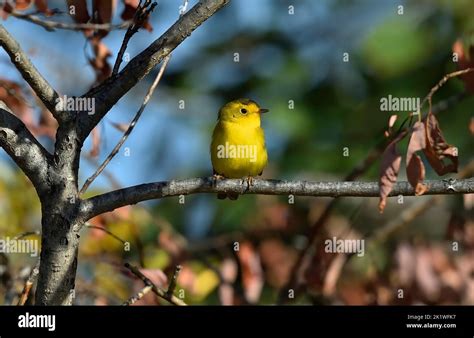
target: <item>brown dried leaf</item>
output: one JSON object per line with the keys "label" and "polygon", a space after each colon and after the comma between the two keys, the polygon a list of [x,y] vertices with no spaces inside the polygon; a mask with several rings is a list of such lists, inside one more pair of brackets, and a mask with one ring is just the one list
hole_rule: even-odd
{"label": "brown dried leaf", "polygon": [[96,75],[96,82],[100,83],[110,76],[112,69],[110,65],[107,60],[112,54],[106,45],[101,41],[100,37],[93,37],[90,41],[94,52],[95,58],[88,60],[95,71]]}
{"label": "brown dried leaf", "polygon": [[46,15],[46,16],[50,16],[53,15],[53,11],[51,11],[48,7],[47,0],[35,0],[35,6],[38,11]]}
{"label": "brown dried leaf", "polygon": [[422,183],[425,177],[425,168],[423,163],[420,157],[415,152],[422,150],[426,147],[426,135],[424,125],[422,122],[416,122],[413,127],[413,131],[411,135],[408,147],[406,159],[407,166],[406,169],[407,177],[409,182],[415,190],[415,194],[418,196],[424,194],[428,189],[426,185]]}
{"label": "brown dried leaf", "polygon": [[433,114],[429,113],[425,121],[426,146],[423,150],[431,166],[440,176],[452,172],[457,172],[458,168],[458,157],[457,148],[451,145],[447,144],[441,130],[440,130],[438,122],[436,118]]}
{"label": "brown dried leaf", "polygon": [[100,151],[100,145],[101,141],[100,132],[98,127],[95,127],[92,131],[91,135],[92,139],[92,146],[90,151],[89,154],[92,157],[96,157],[99,155]]}
{"label": "brown dried leaf", "polygon": [[4,79],[0,79],[0,100],[4,101],[7,106],[11,109],[13,113],[19,117],[26,125],[31,126],[33,123],[33,112],[26,102],[25,96],[21,87],[18,83],[8,80]]}
{"label": "brown dried leaf", "polygon": [[415,195],[418,196],[423,195],[428,189],[427,185],[422,183],[424,179],[425,175],[425,168],[423,163],[421,159],[417,154],[413,154],[410,161],[408,163],[406,168],[407,176],[409,182],[415,190]]}
{"label": "brown dried leaf", "polygon": [[472,136],[473,134],[474,136],[474,117],[471,117],[469,126],[469,130]]}
{"label": "brown dried leaf", "polygon": [[[86,0],[67,0],[69,14],[76,23],[88,23],[90,19],[89,12],[88,14],[87,4]],[[84,34],[88,37],[92,36],[94,30],[90,29],[86,29],[88,30],[83,30]],[[74,7],[74,11],[70,10]]]}
{"label": "brown dried leaf", "polygon": [[139,0],[123,0],[124,5],[124,9],[121,15],[121,18],[125,21],[133,19],[135,12],[140,2]]}
{"label": "brown dried leaf", "polygon": [[[116,7],[116,0],[93,0],[94,23],[102,24],[106,23],[110,23],[114,12]],[[110,32],[107,30],[101,30],[97,32],[97,35],[103,38]]]}
{"label": "brown dried leaf", "polygon": [[386,203],[387,198],[392,189],[394,183],[396,182],[401,163],[401,157],[396,148],[398,142],[406,136],[406,132],[403,132],[389,144],[382,155],[382,159],[379,182],[380,192],[380,196],[379,209],[380,213],[383,213]]}
{"label": "brown dried leaf", "polygon": [[16,0],[15,3],[15,9],[21,11],[28,9],[32,4],[33,2],[33,0]]}

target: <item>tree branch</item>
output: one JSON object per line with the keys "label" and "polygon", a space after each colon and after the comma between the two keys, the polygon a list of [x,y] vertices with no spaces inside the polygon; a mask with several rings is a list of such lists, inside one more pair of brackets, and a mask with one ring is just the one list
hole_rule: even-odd
{"label": "tree branch", "polygon": [[35,24],[42,27],[46,30],[51,32],[57,29],[69,30],[76,31],[80,31],[85,29],[100,30],[107,30],[107,31],[127,29],[133,21],[129,20],[125,21],[119,24],[103,23],[104,24],[92,23],[71,23],[48,20],[43,19],[38,16],[31,14],[23,13],[14,9],[12,9],[8,14],[19,19]]}
{"label": "tree branch", "polygon": [[59,122],[65,120],[68,113],[56,111],[55,107],[58,94],[47,81],[39,72],[31,62],[26,54],[15,40],[4,27],[0,23],[0,44],[10,57],[12,62],[21,74],[24,79],[30,86],[46,107]]}
{"label": "tree branch", "polygon": [[148,47],[129,62],[120,73],[88,92],[82,97],[91,97],[95,99],[96,103],[95,107],[96,109],[95,114],[91,115],[83,114],[79,116],[78,122],[81,138],[84,140],[116,102],[121,98],[192,33],[198,27],[205,21],[230,1],[228,0],[202,0],[181,17],[159,38],[152,43]]}
{"label": "tree branch", "polygon": [[113,69],[111,76],[115,76],[118,72],[125,52],[129,42],[133,35],[136,34],[146,21],[151,13],[153,11],[157,4],[156,2],[151,3],[151,0],[148,0],[143,3],[143,6],[141,2],[140,3],[136,10],[132,23],[128,28],[126,32],[115,63]]}
{"label": "tree branch", "polygon": [[[326,197],[354,196],[361,197],[379,197],[379,182],[317,182],[269,180],[255,179],[251,186],[238,179],[229,179],[216,181],[211,177],[205,178],[193,178],[182,180],[175,180],[167,182],[158,182],[134,186],[114,191],[93,197],[82,201],[81,206],[82,218],[87,219],[123,206],[137,203],[142,201],[167,197],[200,193],[225,193],[279,195],[288,195]],[[425,181],[429,189],[425,195],[468,193],[474,192],[474,178],[460,180],[450,179]],[[404,195],[409,196],[414,195],[414,191],[408,182],[398,182],[394,186],[390,196]]]}
{"label": "tree branch", "polygon": [[179,306],[186,306],[187,304],[179,298],[173,295],[168,293],[162,289],[158,287],[148,278],[136,267],[128,263],[125,263],[125,267],[131,271],[134,275],[142,280],[146,286],[150,286],[152,291],[159,297],[164,299],[174,305]]}
{"label": "tree branch", "polygon": [[21,120],[14,115],[2,100],[0,103],[0,145],[27,176],[35,187],[40,198],[44,197],[49,192],[48,177],[48,171],[51,160],[51,156],[35,138]]}

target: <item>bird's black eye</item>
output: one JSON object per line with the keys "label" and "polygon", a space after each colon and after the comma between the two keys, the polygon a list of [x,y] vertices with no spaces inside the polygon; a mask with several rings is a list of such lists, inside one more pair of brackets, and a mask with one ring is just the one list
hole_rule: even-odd
{"label": "bird's black eye", "polygon": [[241,110],[240,108],[240,112],[243,114],[246,114],[248,112],[247,109],[243,108]]}

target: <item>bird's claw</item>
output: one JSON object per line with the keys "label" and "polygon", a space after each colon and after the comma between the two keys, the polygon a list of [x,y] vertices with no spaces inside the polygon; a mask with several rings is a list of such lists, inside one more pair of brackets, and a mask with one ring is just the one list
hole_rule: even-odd
{"label": "bird's claw", "polygon": [[219,180],[225,179],[225,177],[219,174],[213,174],[212,179],[212,185],[215,187],[217,183],[218,179]]}
{"label": "bird's claw", "polygon": [[243,178],[242,183],[243,184],[247,183],[247,190],[246,188],[247,192],[250,188],[250,187],[254,185],[254,178],[252,176],[248,176],[248,177]]}

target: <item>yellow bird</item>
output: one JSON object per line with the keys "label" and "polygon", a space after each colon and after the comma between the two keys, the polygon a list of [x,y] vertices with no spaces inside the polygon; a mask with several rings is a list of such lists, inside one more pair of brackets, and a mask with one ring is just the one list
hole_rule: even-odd
{"label": "yellow bird", "polygon": [[[210,151],[214,174],[214,179],[225,178],[247,178],[248,185],[251,185],[253,176],[261,175],[267,163],[268,158],[265,143],[264,131],[261,127],[261,114],[268,112],[268,109],[260,108],[258,104],[252,100],[248,99],[238,99],[225,104],[219,111],[218,120],[213,132]],[[222,199],[228,197],[233,200],[237,199],[238,195],[221,193],[217,198]]]}

